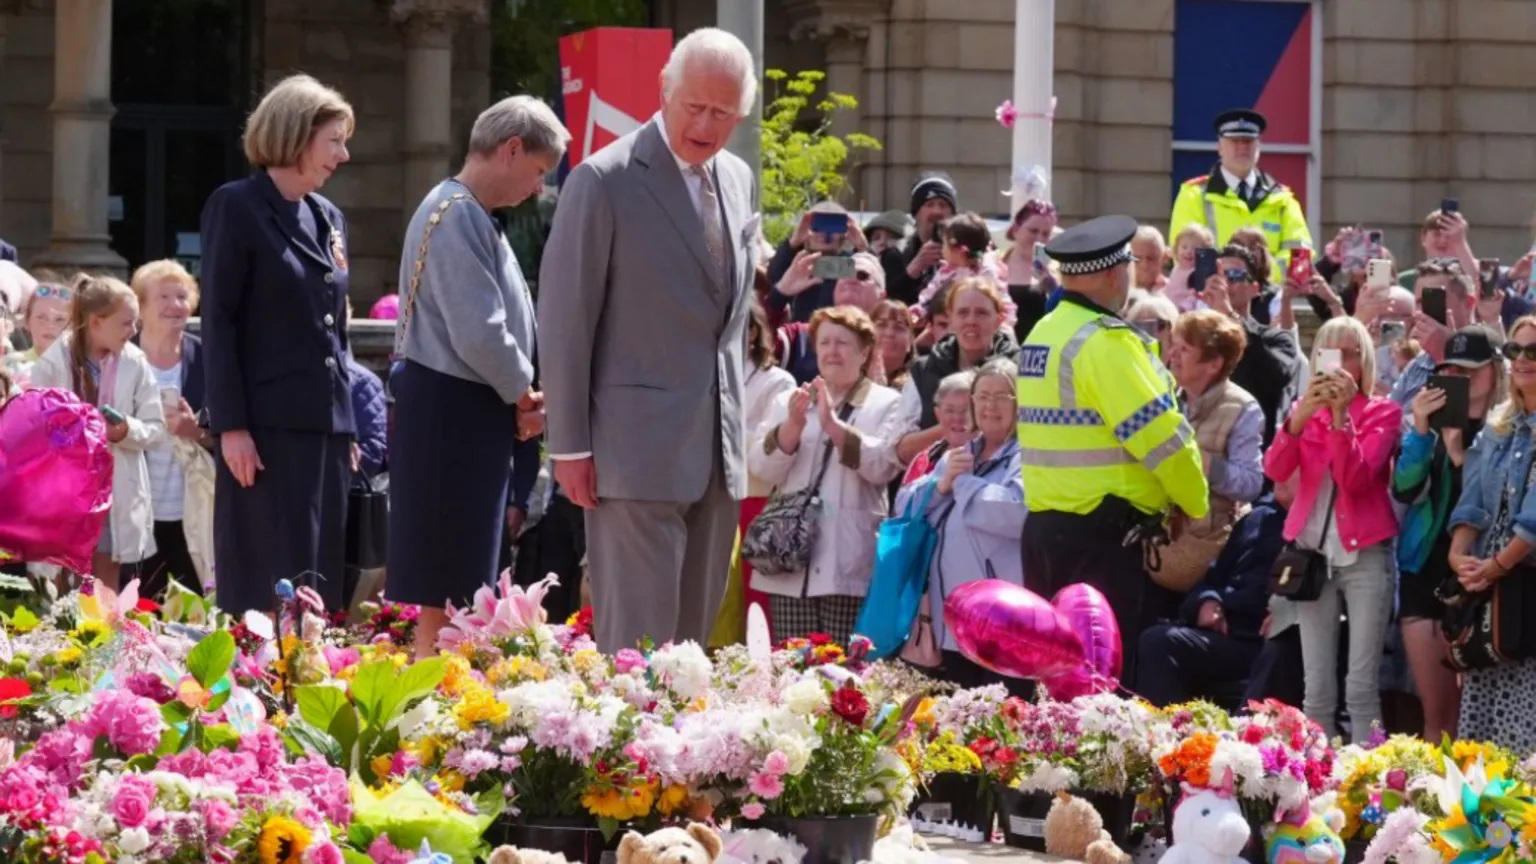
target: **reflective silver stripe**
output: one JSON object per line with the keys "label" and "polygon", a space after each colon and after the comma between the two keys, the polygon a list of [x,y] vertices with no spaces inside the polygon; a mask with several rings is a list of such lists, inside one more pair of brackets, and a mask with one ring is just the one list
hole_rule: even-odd
{"label": "reflective silver stripe", "polygon": [[1081,352],[1087,341],[1103,327],[1099,318],[1094,318],[1081,326],[1063,346],[1058,361],[1058,401],[1061,408],[1076,409],[1077,405],[1073,381],[1074,371],[1073,363],[1077,354]]}
{"label": "reflective silver stripe", "polygon": [[1079,450],[1052,450],[1033,448],[1021,448],[1021,461],[1024,466],[1055,468],[1078,468],[1109,467],[1136,463],[1134,457],[1123,449],[1118,448],[1099,448]]}
{"label": "reflective silver stripe", "polygon": [[1140,463],[1150,471],[1155,471],[1165,461],[1182,450],[1193,437],[1193,432],[1188,423],[1181,421],[1178,428],[1173,435],[1147,453]]}
{"label": "reflective silver stripe", "polygon": [[1207,186],[1202,186],[1201,191],[1201,198],[1204,205],[1207,226],[1214,234],[1217,230],[1217,224],[1214,207],[1210,199],[1206,197]]}

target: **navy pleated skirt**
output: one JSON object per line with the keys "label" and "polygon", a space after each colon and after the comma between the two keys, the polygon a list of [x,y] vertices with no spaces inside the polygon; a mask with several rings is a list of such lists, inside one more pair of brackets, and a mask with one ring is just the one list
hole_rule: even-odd
{"label": "navy pleated skirt", "polygon": [[397,364],[389,385],[395,400],[392,438],[390,442],[390,507],[386,597],[393,601],[441,607],[448,601],[465,606],[478,588],[494,581],[505,522],[512,455],[516,444],[516,407],[506,404],[491,387],[443,374],[411,361]]}

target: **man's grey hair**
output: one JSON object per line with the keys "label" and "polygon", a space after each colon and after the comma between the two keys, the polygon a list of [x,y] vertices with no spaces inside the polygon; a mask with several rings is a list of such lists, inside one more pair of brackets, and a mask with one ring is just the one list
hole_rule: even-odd
{"label": "man's grey hair", "polygon": [[481,154],[490,153],[512,138],[519,138],[525,150],[531,153],[563,155],[571,135],[549,106],[537,98],[525,94],[502,99],[483,111],[475,121],[469,140],[469,152]]}
{"label": "man's grey hair", "polygon": [[695,64],[705,69],[735,74],[740,82],[741,100],[736,113],[743,117],[750,113],[756,100],[758,82],[751,52],[739,38],[721,29],[709,27],[694,30],[677,43],[662,71],[663,99],[669,101],[690,64]]}
{"label": "man's grey hair", "polygon": [[964,395],[969,396],[975,375],[974,369],[949,374],[941,380],[935,392],[934,399],[935,405],[950,395]]}

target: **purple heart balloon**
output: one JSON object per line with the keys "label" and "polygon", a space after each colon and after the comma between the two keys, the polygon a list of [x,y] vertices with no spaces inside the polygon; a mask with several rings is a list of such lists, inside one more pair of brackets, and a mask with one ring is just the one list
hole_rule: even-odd
{"label": "purple heart balloon", "polygon": [[961,585],[945,600],[945,620],[963,654],[969,659],[993,671],[1014,677],[1042,679],[1050,678],[1082,667],[1085,659],[1082,642],[1062,615],[1040,596],[1020,586],[1001,580],[987,579]]}
{"label": "purple heart balloon", "polygon": [[1123,665],[1123,648],[1117,619],[1106,597],[1097,589],[1084,583],[1065,586],[1053,597],[1052,604],[1079,638],[1083,647],[1088,674],[1082,677],[1090,680],[1097,678],[1114,685],[1118,685]]}

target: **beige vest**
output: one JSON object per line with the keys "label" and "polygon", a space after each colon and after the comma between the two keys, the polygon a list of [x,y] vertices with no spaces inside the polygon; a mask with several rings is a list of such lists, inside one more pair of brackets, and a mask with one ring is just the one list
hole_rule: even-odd
{"label": "beige vest", "polygon": [[[1191,522],[1179,540],[1161,550],[1161,566],[1152,575],[1155,582],[1179,593],[1188,591],[1203,577],[1210,564],[1219,554],[1237,521],[1250,507],[1213,493],[1209,497],[1209,513],[1201,519]],[[1213,386],[1187,405],[1185,415],[1193,426],[1198,447],[1206,458],[1225,458],[1231,430],[1247,406],[1256,401],[1253,396],[1228,380]]]}

